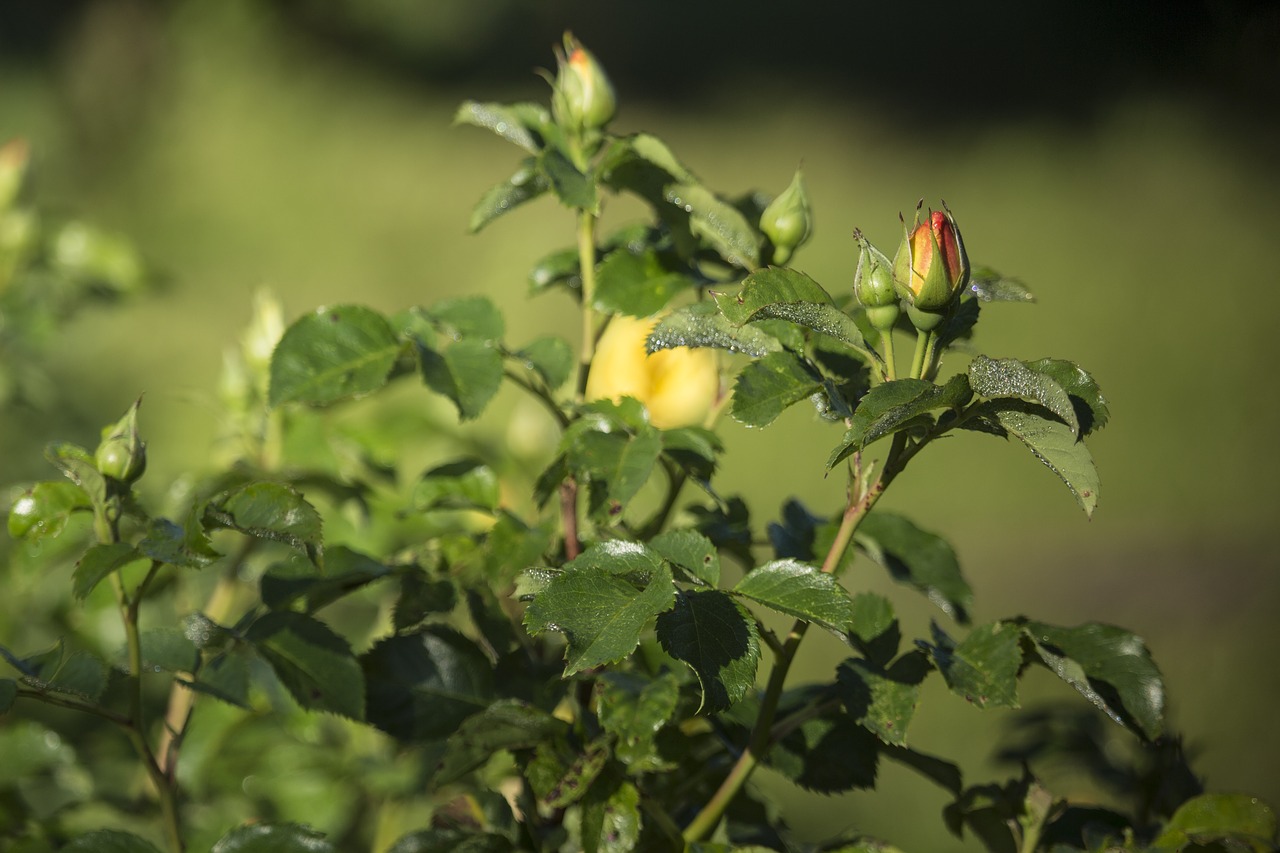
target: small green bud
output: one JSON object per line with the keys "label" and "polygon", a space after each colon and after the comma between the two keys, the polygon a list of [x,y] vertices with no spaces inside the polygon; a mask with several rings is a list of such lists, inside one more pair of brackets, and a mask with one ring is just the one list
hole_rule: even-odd
{"label": "small green bud", "polygon": [[866,310],[867,316],[873,327],[882,332],[893,328],[899,316],[899,305],[890,261],[885,255],[867,240],[860,230],[855,230],[854,236],[860,247],[860,252],[854,279],[854,293],[859,302]]}
{"label": "small green bud", "polygon": [[786,264],[791,256],[810,237],[812,230],[812,214],[801,171],[797,170],[789,186],[765,208],[760,217],[759,228],[769,239],[773,246],[772,262],[779,264]]}
{"label": "small green bud", "polygon": [[946,313],[967,285],[969,278],[969,263],[961,235],[949,211],[931,211],[925,223],[919,222],[920,209],[917,205],[914,228],[908,232],[904,221],[904,237],[895,256],[893,268],[896,289],[906,303],[918,311],[933,314]]}
{"label": "small green bud", "polygon": [[140,437],[137,426],[137,415],[141,401],[140,397],[117,423],[104,429],[102,440],[95,453],[95,464],[102,475],[126,484],[136,482],[144,473],[146,466],[146,446]]}
{"label": "small green bud", "polygon": [[557,123],[563,127],[580,130],[597,130],[605,126],[614,116],[616,109],[616,100],[613,88],[599,63],[569,32],[564,35],[564,52],[557,51],[558,71],[553,83],[552,114]]}

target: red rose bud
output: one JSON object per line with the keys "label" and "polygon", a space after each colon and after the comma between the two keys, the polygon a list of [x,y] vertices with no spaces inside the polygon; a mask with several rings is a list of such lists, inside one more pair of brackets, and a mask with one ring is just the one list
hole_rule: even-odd
{"label": "red rose bud", "polygon": [[880,331],[892,329],[898,318],[900,312],[890,260],[866,239],[860,230],[855,230],[854,236],[860,247],[860,252],[854,279],[854,294],[864,308],[873,327]]}
{"label": "red rose bud", "polygon": [[762,211],[758,227],[769,239],[773,246],[772,262],[779,264],[787,263],[796,249],[808,239],[812,231],[812,215],[801,172],[797,170],[789,186]]}
{"label": "red rose bud", "polygon": [[934,313],[944,312],[968,283],[969,275],[969,264],[961,235],[949,211],[931,211],[925,223],[918,223],[919,209],[917,207],[917,223],[912,231],[906,232],[894,260],[894,279],[898,292],[907,303],[919,311]]}
{"label": "red rose bud", "polygon": [[137,424],[137,415],[141,401],[140,397],[116,424],[104,428],[101,441],[95,453],[95,462],[100,474],[130,485],[141,477],[146,467],[146,446],[140,437]]}
{"label": "red rose bud", "polygon": [[584,130],[597,130],[606,125],[613,117],[616,110],[616,101],[613,88],[603,70],[592,54],[588,51],[570,34],[566,33],[564,40],[564,54],[557,52],[558,72],[553,84],[552,110],[555,121],[563,127]]}

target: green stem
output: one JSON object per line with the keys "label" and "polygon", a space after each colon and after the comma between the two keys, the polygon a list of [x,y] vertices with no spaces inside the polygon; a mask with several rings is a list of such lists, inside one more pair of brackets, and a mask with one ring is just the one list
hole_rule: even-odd
{"label": "green stem", "polygon": [[582,337],[576,393],[579,403],[584,400],[587,381],[594,356],[596,337],[596,320],[593,306],[596,283],[595,267],[596,263],[595,232],[597,216],[589,210],[580,210],[578,214],[578,245],[579,263],[582,282]]}
{"label": "green stem", "polygon": [[[773,727],[778,706],[789,670],[809,625],[807,621],[797,620],[777,654],[749,743],[718,789],[686,828],[682,836],[688,845],[703,838],[718,824],[729,805],[776,740]],[[905,464],[897,458],[905,451],[905,434],[899,433],[895,438],[887,461],[875,483],[863,493],[857,470],[851,474],[848,502],[835,538],[823,562],[822,571],[832,575],[841,562],[858,526]]]}
{"label": "green stem", "polygon": [[896,380],[896,366],[893,335],[891,329],[886,329],[881,334],[882,341],[884,346],[884,359],[886,367],[886,380],[891,381]]}
{"label": "green stem", "polygon": [[916,346],[914,351],[910,376],[913,378],[923,378],[926,356],[929,349],[929,340],[932,336],[933,332],[926,332],[917,330]]}
{"label": "green stem", "polygon": [[927,380],[932,381],[936,373],[937,368],[938,344],[939,336],[936,332],[932,331],[928,334],[928,340],[924,362],[923,372],[920,377]]}
{"label": "green stem", "polygon": [[503,374],[515,384],[525,390],[542,404],[553,416],[562,429],[568,426],[570,420],[552,396],[546,390],[531,382],[526,378],[513,370],[506,369]]}

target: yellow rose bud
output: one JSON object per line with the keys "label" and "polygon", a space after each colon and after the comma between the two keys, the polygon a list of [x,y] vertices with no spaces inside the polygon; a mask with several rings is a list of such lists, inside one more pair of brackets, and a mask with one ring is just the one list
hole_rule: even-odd
{"label": "yellow rose bud", "polygon": [[647,407],[652,425],[661,428],[703,425],[715,402],[719,391],[719,374],[714,350],[680,347],[647,354],[646,341],[658,319],[615,316],[597,344],[586,388],[586,400],[610,399],[616,402],[625,396],[634,397]]}

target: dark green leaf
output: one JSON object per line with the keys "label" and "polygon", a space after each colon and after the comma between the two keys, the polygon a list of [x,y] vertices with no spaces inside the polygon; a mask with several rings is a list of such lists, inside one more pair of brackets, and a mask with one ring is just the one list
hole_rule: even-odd
{"label": "dark green leaf", "polygon": [[826,335],[847,345],[860,349],[866,348],[862,334],[851,317],[833,305],[830,295],[815,281],[801,272],[787,268],[770,267],[756,272],[747,277],[740,293],[717,296],[717,304],[728,320],[739,326],[751,321],[770,319],[784,320]]}
{"label": "dark green leaf", "polygon": [[355,720],[363,720],[365,715],[365,685],[360,666],[346,641],[318,620],[300,613],[278,611],[265,614],[250,627],[246,638],[272,667],[280,681],[302,708],[340,714]]}
{"label": "dark green leaf", "polygon": [[1013,359],[992,359],[979,354],[971,362],[968,369],[969,384],[975,394],[989,398],[1011,398],[1042,407],[1055,415],[1071,428],[1073,434],[1078,435],[1080,430],[1074,407],[1066,391],[1048,374],[1032,370],[1020,361]]}
{"label": "dark green leaf", "polygon": [[146,558],[130,544],[123,542],[94,544],[77,563],[73,578],[73,594],[80,599],[84,599],[100,582],[129,564]]}
{"label": "dark green leaf", "polygon": [[649,543],[649,547],[673,564],[685,571],[692,578],[711,587],[718,586],[720,571],[719,555],[713,543],[703,535],[694,530],[669,530],[653,538]]}
{"label": "dark green leaf", "polygon": [[694,236],[701,238],[730,265],[752,269],[759,265],[760,237],[738,210],[716,196],[703,185],[695,183],[681,183],[668,186],[663,191],[665,200],[689,215],[689,224]]}
{"label": "dark green leaf", "polygon": [[1118,723],[1135,730],[1147,739],[1154,739],[1162,733],[1165,694],[1163,680],[1141,638],[1120,628],[1098,623],[1087,623],[1074,628],[1063,628],[1029,620],[1022,626],[1045,665]]}
{"label": "dark green leaf", "polygon": [[423,475],[414,491],[413,500],[414,507],[420,511],[436,509],[474,509],[495,510],[499,500],[499,485],[496,473],[487,465],[477,459],[462,459],[435,467]]}
{"label": "dark green leaf", "polygon": [[785,409],[817,392],[821,386],[821,379],[799,357],[789,352],[781,351],[771,353],[747,365],[739,374],[735,383],[731,413],[736,420],[750,427],[763,427],[774,421]]}
{"label": "dark green leaf", "polygon": [[717,467],[717,457],[723,450],[723,446],[716,434],[699,426],[662,430],[663,452],[689,477],[718,503],[723,503],[709,483]]}
{"label": "dark green leaf", "polygon": [[299,600],[304,602],[306,612],[312,613],[373,581],[385,577],[389,571],[387,567],[372,558],[343,546],[337,546],[326,551],[323,569],[299,555],[273,565],[264,573],[260,581],[261,596],[264,604],[273,609],[289,609]]}
{"label": "dark green leaf", "polygon": [[1014,708],[1018,707],[1017,678],[1022,661],[1020,647],[1020,629],[1007,623],[998,622],[974,628],[959,645],[934,625],[934,645],[926,647],[952,691],[981,708],[991,705]]}
{"label": "dark green leaf", "polygon": [[562,152],[555,148],[546,148],[537,155],[538,167],[549,182],[556,195],[565,206],[583,211],[596,211],[598,204],[598,198],[595,185],[591,177],[581,172]]}
{"label": "dark green leaf", "polygon": [[402,632],[419,624],[432,613],[447,613],[452,611],[457,601],[457,592],[453,582],[447,579],[435,580],[428,580],[422,571],[405,571],[400,578],[400,594],[397,599],[393,613],[393,625],[397,632]]}
{"label": "dark green leaf", "polygon": [[638,317],[648,317],[662,310],[674,295],[694,285],[688,276],[665,269],[654,250],[648,249],[640,253],[620,249],[610,253],[598,267],[595,300],[596,309],[609,314],[623,314]]}
{"label": "dark green leaf", "polygon": [[225,835],[213,846],[211,853],[337,853],[336,848],[326,841],[324,834],[302,825],[287,823],[254,823],[233,829]]}
{"label": "dark green leaf", "polygon": [[77,837],[61,849],[67,853],[159,853],[156,847],[149,842],[131,833],[118,830],[96,830]]}
{"label": "dark green leaf", "polygon": [[93,655],[86,652],[74,652],[67,655],[60,640],[51,649],[18,660],[0,646],[0,652],[10,663],[24,675],[24,681],[40,690],[74,695],[90,702],[96,701],[105,689],[107,681],[107,667],[105,663]]}
{"label": "dark green leaf", "polygon": [[1207,846],[1215,842],[1233,842],[1226,849],[1248,849],[1261,853],[1276,850],[1277,820],[1274,811],[1256,797],[1244,794],[1203,794],[1182,804],[1166,824],[1163,831],[1153,844],[1153,849],[1173,851]]}
{"label": "dark green leaf", "polygon": [[973,602],[973,591],[963,577],[954,551],[945,539],[919,528],[905,516],[885,511],[874,511],[865,518],[855,534],[855,542],[862,551],[886,568],[895,580],[910,586],[926,595],[931,602],[962,624],[968,624],[968,612]]}
{"label": "dark green leaf", "polygon": [[1087,516],[1091,516],[1097,505],[1100,483],[1092,456],[1085,444],[1077,439],[1071,428],[1054,419],[1045,418],[1019,408],[1000,408],[992,413],[1000,428],[1019,439],[1041,461],[1063,480]]}
{"label": "dark green leaf", "polygon": [[658,768],[660,761],[653,753],[655,735],[675,713],[679,700],[679,683],[669,671],[653,680],[627,673],[609,672],[602,675],[599,681],[600,698],[597,706],[601,727],[618,738],[615,753],[619,760],[630,766],[633,772]]}
{"label": "dark green leaf", "polygon": [[641,829],[640,795],[638,789],[631,782],[616,778],[611,785],[593,785],[584,801],[582,820],[583,850],[587,853],[629,853],[637,848]]}
{"label": "dark green leaf", "polygon": [[249,708],[248,694],[250,685],[250,674],[251,658],[246,650],[238,646],[233,647],[216,655],[201,667],[198,678],[188,686],[193,689],[242,708]]}
{"label": "dark green leaf", "polygon": [[[856,723],[846,714],[835,712],[808,719],[776,743],[766,760],[770,766],[795,783],[808,790],[828,794],[858,788],[874,788],[877,774],[880,745],[869,730]],[[786,719],[781,710],[779,716]]]}
{"label": "dark green leaf", "polygon": [[16,699],[17,695],[17,682],[11,678],[2,678],[0,681],[0,715],[8,713]]}
{"label": "dark green leaf", "polygon": [[442,300],[426,309],[426,313],[445,335],[452,339],[466,338],[481,341],[492,342],[501,340],[505,332],[505,321],[501,312],[491,300],[482,296],[467,296]]}
{"label": "dark green leaf", "polygon": [[758,632],[755,621],[744,607],[725,593],[714,590],[693,590],[678,592],[674,608],[660,615],[657,621],[657,637],[667,653],[688,665],[698,678],[702,691],[701,709],[711,714],[723,711],[739,700],[753,686],[760,656]]}
{"label": "dark green leaf", "polygon": [[669,571],[654,572],[642,590],[627,579],[597,566],[585,566],[559,575],[534,599],[525,612],[524,623],[531,634],[536,635],[550,631],[563,633],[567,639],[565,675],[620,660],[630,654],[638,645],[641,631],[651,618],[671,608],[675,598],[675,589]]}
{"label": "dark green leaf", "polygon": [[455,631],[444,627],[431,627],[419,634],[386,638],[375,645],[360,658],[367,692],[368,722],[403,741],[437,740],[452,735],[465,719],[487,707],[494,696],[492,667],[484,654],[474,643]]}
{"label": "dark green leaf", "polygon": [[647,349],[650,353],[677,347],[709,347],[743,353],[758,358],[782,348],[779,341],[754,324],[736,325],[730,322],[713,302],[697,302],[677,309],[659,321],[648,338]]}
{"label": "dark green leaf", "polygon": [[348,305],[320,309],[295,321],[286,331],[277,345],[271,360],[269,401],[272,406],[294,401],[322,405],[377,390],[383,386],[401,350],[401,343],[395,331],[384,316],[368,308]]}
{"label": "dark green leaf", "polygon": [[863,592],[853,596],[853,617],[851,621],[849,636],[850,643],[857,648],[870,660],[878,666],[886,666],[897,654],[901,640],[901,632],[891,604],[888,599],[876,594]]}
{"label": "dark green leaf", "polygon": [[990,268],[980,267],[974,269],[971,273],[969,288],[982,302],[1034,302],[1035,298],[1020,280],[1003,276]]}
{"label": "dark green leaf", "polygon": [[563,338],[549,335],[536,339],[516,353],[515,357],[521,360],[527,368],[536,372],[549,389],[554,390],[560,387],[571,375],[575,361],[575,356],[572,348]]}
{"label": "dark green leaf", "polygon": [[881,751],[882,755],[914,770],[926,778],[955,795],[959,794],[963,786],[961,770],[958,766],[950,762],[905,747],[885,746]]}
{"label": "dark green leaf", "polygon": [[539,105],[530,103],[511,104],[483,103],[469,100],[461,104],[454,117],[454,124],[467,124],[487,129],[531,153],[536,154],[540,147],[540,141],[533,134],[550,121],[547,111]]}
{"label": "dark green leaf", "polygon": [[214,498],[206,507],[205,517],[206,523],[233,529],[250,536],[285,543],[311,554],[320,546],[322,539],[322,521],[318,512],[294,489],[278,483],[259,482],[249,484]]}
{"label": "dark green leaf", "polygon": [[496,752],[506,749],[531,749],[545,740],[565,737],[570,729],[569,725],[546,712],[520,701],[511,699],[499,701],[467,719],[449,739],[434,780],[436,785],[446,785],[483,765]]}
{"label": "dark green leaf", "polygon": [[507,853],[515,849],[506,837],[494,833],[480,832],[471,832],[455,829],[425,829],[401,837],[386,853]]}
{"label": "dark green leaf", "polygon": [[449,398],[457,406],[461,420],[470,420],[479,416],[500,388],[503,372],[502,357],[499,350],[489,342],[469,338],[454,342],[441,352],[424,348],[419,351],[420,365],[426,384],[433,390]]}
{"label": "dark green leaf", "polygon": [[555,768],[559,771],[541,793],[540,797],[541,805],[550,808],[563,808],[579,801],[586,793],[591,784],[600,774],[610,757],[610,751],[604,739],[598,739],[586,746],[585,750],[566,766]]}
{"label": "dark green leaf", "polygon": [[91,510],[91,503],[85,491],[75,483],[59,481],[46,481],[34,484],[29,491],[17,497],[11,508],[8,529],[11,536],[33,542],[55,538],[63,531],[73,512]]}
{"label": "dark green leaf", "polygon": [[838,584],[833,576],[805,563],[790,559],[772,561],[751,571],[734,587],[735,592],[780,612],[811,622],[841,633],[848,631],[853,617],[852,603],[847,592]]}
{"label": "dark green leaf", "polygon": [[867,661],[852,658],[845,661],[838,667],[837,678],[845,707],[853,719],[871,731],[883,742],[890,745],[905,746],[907,729],[912,719],[919,700],[920,685],[929,670],[929,664],[920,652],[906,654],[886,670]]}
{"label": "dark green leaf", "polygon": [[1105,426],[1110,417],[1109,406],[1093,377],[1073,362],[1057,359],[1045,358],[1040,360],[1023,363],[1032,371],[1050,377],[1067,392],[1074,408],[1082,437]]}
{"label": "dark green leaf", "polygon": [[892,434],[915,423],[917,418],[939,409],[956,409],[966,404],[972,395],[965,376],[957,374],[941,386],[924,380],[904,379],[882,383],[869,390],[860,400],[840,445],[833,450],[827,464],[828,469],[882,437]]}
{"label": "dark green leaf", "polygon": [[543,257],[534,265],[529,274],[529,292],[535,294],[553,286],[562,284],[577,297],[580,293],[581,285],[581,270],[579,256],[576,248],[568,248],[555,251]]}
{"label": "dark green leaf", "polygon": [[195,645],[182,630],[175,628],[153,628],[141,632],[140,639],[143,666],[171,672],[195,672],[199,664],[199,652]]}
{"label": "dark green leaf", "polygon": [[194,509],[188,518],[186,528],[163,518],[153,519],[149,524],[146,535],[138,544],[138,549],[146,556],[159,562],[185,568],[202,568],[222,556],[214,549]]}
{"label": "dark green leaf", "polygon": [[[565,433],[562,443],[570,470],[593,483],[593,512],[598,515],[623,506],[645,485],[662,451],[661,433],[641,421],[634,434],[618,429],[617,419],[581,418]],[[636,403],[630,398],[624,398],[624,402]]]}
{"label": "dark green leaf", "polygon": [[494,220],[519,206],[539,197],[550,188],[550,181],[535,167],[533,158],[528,158],[510,178],[488,190],[473,209],[469,222],[469,231],[476,233]]}

